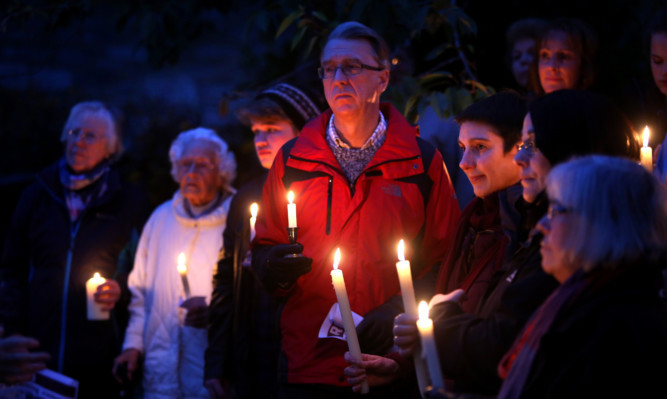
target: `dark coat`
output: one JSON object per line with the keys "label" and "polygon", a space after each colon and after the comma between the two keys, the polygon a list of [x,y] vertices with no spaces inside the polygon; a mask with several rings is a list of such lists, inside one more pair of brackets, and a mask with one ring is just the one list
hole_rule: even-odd
{"label": "dark coat", "polygon": [[266,171],[241,187],[231,202],[223,238],[224,254],[218,265],[213,281],[214,287],[209,312],[209,346],[206,352],[205,379],[222,378],[231,382],[235,397],[243,398],[258,397],[268,398],[270,394],[276,390],[278,357],[280,346],[279,315],[279,301],[268,294],[258,283],[250,268],[242,265],[244,259],[249,250],[249,208],[252,203],[261,201],[262,188],[267,176]]}
{"label": "dark coat", "polygon": [[136,240],[150,209],[146,197],[136,189],[122,182],[114,167],[94,185],[106,178],[107,189],[101,197],[94,200],[76,222],[71,222],[65,202],[57,164],[53,164],[38,174],[35,181],[22,194],[12,220],[11,232],[5,244],[0,271],[0,323],[4,325],[7,335],[17,332],[39,339],[41,349],[51,354],[48,367],[80,380],[80,392],[86,392],[86,377],[96,373],[111,378],[112,361],[119,351],[125,326],[117,320],[128,303],[118,302],[110,320],[98,321],[87,321],[86,282],[96,272],[107,279],[112,278],[120,283],[125,299],[128,299],[126,281],[130,270],[119,270],[118,265],[119,258],[133,236]]}
{"label": "dark coat", "polygon": [[[452,388],[459,391],[494,394],[498,391],[501,381],[497,373],[497,365],[532,314],[559,284],[556,280],[542,271],[541,264],[540,246],[542,235],[534,232],[532,236],[512,254],[493,278],[482,301],[474,313],[465,313],[458,303],[444,302],[435,306],[432,310],[434,327],[443,373],[454,382]],[[534,206],[527,206],[519,199],[522,220],[521,227],[517,232],[517,236],[524,237],[526,229],[532,227],[540,217],[546,213],[547,199],[543,196]]]}
{"label": "dark coat", "polygon": [[[667,258],[663,258],[658,262],[638,262],[621,266],[615,271],[600,269],[590,273],[600,275],[594,282],[582,290],[573,294],[557,312],[553,321],[541,338],[521,392],[511,393],[512,398],[664,398],[667,394],[664,379],[667,372],[667,310],[658,296],[661,280],[659,268],[667,265]],[[519,367],[519,355],[512,368]]]}

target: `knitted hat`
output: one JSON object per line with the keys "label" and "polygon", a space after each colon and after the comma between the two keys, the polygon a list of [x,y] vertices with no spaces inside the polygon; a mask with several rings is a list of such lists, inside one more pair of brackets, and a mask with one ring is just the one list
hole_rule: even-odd
{"label": "knitted hat", "polygon": [[319,115],[324,109],[316,95],[307,95],[305,89],[301,89],[291,84],[285,83],[279,83],[261,92],[255,99],[268,98],[280,106],[285,113],[299,130],[304,126],[307,121]]}
{"label": "knitted hat", "polygon": [[567,160],[573,156],[580,156],[592,154],[600,154],[638,158],[638,145],[632,129],[625,116],[611,101],[600,95],[588,91],[568,90],[559,90],[534,100],[529,106],[529,110],[535,134],[535,143],[540,152],[546,157],[553,166]]}

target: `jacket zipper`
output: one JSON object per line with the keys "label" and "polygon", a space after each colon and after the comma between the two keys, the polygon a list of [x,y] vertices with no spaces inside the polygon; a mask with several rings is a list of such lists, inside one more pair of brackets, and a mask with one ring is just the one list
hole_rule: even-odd
{"label": "jacket zipper", "polygon": [[60,345],[59,346],[58,371],[62,373],[63,372],[66,331],[67,310],[69,285],[74,245],[75,239],[81,224],[82,214],[75,224],[70,223],[70,244],[68,249],[65,274],[63,288],[63,293],[61,317]]}

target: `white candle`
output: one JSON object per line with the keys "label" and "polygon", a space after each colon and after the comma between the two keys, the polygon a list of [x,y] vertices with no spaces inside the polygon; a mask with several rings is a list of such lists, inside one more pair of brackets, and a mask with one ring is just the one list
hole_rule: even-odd
{"label": "white candle", "polygon": [[97,291],[98,286],[106,282],[106,278],[101,277],[99,273],[94,273],[94,276],[86,281],[87,303],[87,316],[88,320],[107,320],[110,316],[110,312],[101,308],[103,305],[95,301],[94,296]]}
{"label": "white candle", "polygon": [[250,207],[250,211],[251,215],[250,220],[250,242],[252,242],[256,234],[256,232],[255,228],[258,211],[258,204],[256,203],[252,203]]}
{"label": "white candle", "polygon": [[180,275],[184,291],[185,297],[186,299],[190,297],[190,289],[187,277],[187,271],[185,255],[182,251],[178,256],[177,261],[177,269]]}
{"label": "white candle", "polygon": [[[407,314],[414,317],[418,317],[418,311],[415,296],[411,272],[410,262],[405,260],[404,249],[404,241],[402,238],[397,245],[397,255],[399,260],[396,264],[402,296],[405,312]],[[419,351],[418,347],[413,357],[420,393],[423,395],[428,385],[428,375],[426,363]]]}
{"label": "white candle", "polygon": [[296,211],[296,204],[293,203],[294,199],[294,194],[291,190],[288,193],[288,202],[289,202],[287,206],[288,208],[288,227],[291,228],[296,228],[297,226]]}
{"label": "white candle", "polygon": [[648,145],[650,133],[648,126],[646,126],[643,132],[643,145],[641,149],[641,158],[640,156],[641,163],[647,170],[651,172],[653,171],[652,148]]}
{"label": "white candle", "polygon": [[[332,281],[336,295],[342,320],[344,325],[345,332],[349,350],[353,358],[358,361],[362,360],[361,352],[356,332],[356,328],[353,319],[350,305],[342,272],[338,267],[341,258],[340,249],[337,247],[334,258],[333,269],[331,272]],[[368,393],[369,389],[368,382],[363,382],[361,393]]]}
{"label": "white candle", "polygon": [[444,389],[445,387],[440,366],[438,354],[433,332],[433,323],[429,316],[429,309],[428,305],[425,301],[421,301],[419,305],[419,318],[417,322],[417,326],[420,334],[423,351],[423,355],[426,359],[431,380],[431,384],[434,389]]}

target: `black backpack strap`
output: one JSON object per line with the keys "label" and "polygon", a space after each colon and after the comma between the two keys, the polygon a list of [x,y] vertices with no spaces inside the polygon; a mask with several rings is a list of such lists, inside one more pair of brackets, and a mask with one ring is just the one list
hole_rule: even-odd
{"label": "black backpack strap", "polygon": [[423,173],[405,178],[399,179],[401,181],[410,182],[416,184],[418,187],[422,196],[424,204],[424,208],[426,208],[430,195],[433,184],[433,182],[427,173],[429,169],[435,154],[436,149],[429,143],[417,136],[417,143],[420,150],[424,171]]}

